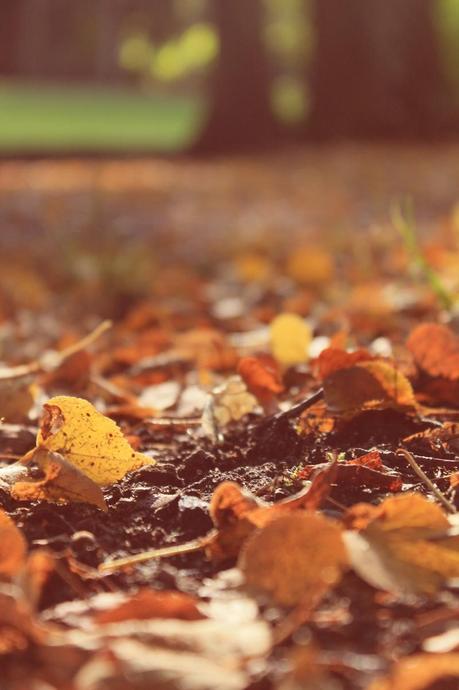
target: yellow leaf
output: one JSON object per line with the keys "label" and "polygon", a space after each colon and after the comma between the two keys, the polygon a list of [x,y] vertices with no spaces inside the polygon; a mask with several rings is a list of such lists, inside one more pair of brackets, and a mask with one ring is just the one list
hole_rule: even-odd
{"label": "yellow leaf", "polygon": [[271,323],[270,330],[271,349],[274,356],[280,363],[287,366],[304,362],[308,360],[308,350],[312,337],[310,326],[298,315],[288,313],[284,313],[277,316]]}
{"label": "yellow leaf", "polygon": [[115,422],[97,411],[92,404],[83,399],[65,396],[57,396],[44,405],[45,411],[37,437],[37,446],[59,453],[69,462],[73,464],[97,484],[104,485],[118,481],[128,472],[147,464],[153,464],[153,460],[141,453],[134,451]]}
{"label": "yellow leaf", "polygon": [[348,511],[347,522],[356,527],[364,526],[363,530],[345,532],[344,538],[353,568],[363,579],[373,586],[389,591],[403,593],[419,593],[432,594],[449,580],[459,577],[459,538],[447,535],[450,524],[443,511],[420,494],[406,494],[387,499],[379,506],[375,507],[364,504],[356,505]]}

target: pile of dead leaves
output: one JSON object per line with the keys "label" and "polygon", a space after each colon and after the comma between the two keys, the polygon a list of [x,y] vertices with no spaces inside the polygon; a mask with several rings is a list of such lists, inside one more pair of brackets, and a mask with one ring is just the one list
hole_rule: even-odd
{"label": "pile of dead leaves", "polygon": [[[84,264],[88,256],[75,252],[74,274],[38,272],[33,260],[5,264],[0,278],[0,690],[144,690],[151,688],[254,690],[422,690],[459,687],[459,495],[459,339],[455,309],[458,257],[455,213],[441,223],[442,243],[425,248],[435,285],[412,273],[406,253],[379,237],[362,260],[343,251],[339,261],[319,239],[287,247],[268,232],[250,248],[229,251],[224,261],[163,262],[170,240],[143,257],[135,290],[130,291],[116,274],[114,294],[123,307],[112,324],[78,312],[94,298],[94,312],[107,305],[100,295],[110,264]],[[65,284],[70,313],[59,312],[53,296]],[[449,300],[447,311],[434,289],[440,283]],[[84,289],[75,276],[92,275]],[[9,287],[22,286],[13,297]]]}

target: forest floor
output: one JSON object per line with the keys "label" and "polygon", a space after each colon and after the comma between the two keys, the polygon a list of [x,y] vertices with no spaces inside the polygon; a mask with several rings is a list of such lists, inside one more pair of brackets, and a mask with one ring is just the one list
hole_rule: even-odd
{"label": "forest floor", "polygon": [[459,156],[459,145],[418,147],[344,145],[212,161],[186,159],[19,161],[0,163],[0,652],[0,690],[144,690],[151,688],[254,690],[453,690],[459,680],[459,520]]}

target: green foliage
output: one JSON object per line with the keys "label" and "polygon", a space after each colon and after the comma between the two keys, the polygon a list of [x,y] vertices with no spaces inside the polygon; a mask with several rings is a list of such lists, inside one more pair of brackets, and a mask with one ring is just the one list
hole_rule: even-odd
{"label": "green foliage", "polygon": [[145,32],[137,30],[127,35],[121,43],[119,50],[119,63],[121,67],[136,74],[143,80],[155,80],[161,82],[167,82],[185,79],[197,72],[203,71],[208,68],[217,57],[219,48],[218,35],[213,25],[207,22],[194,22],[178,35],[156,46]]}
{"label": "green foliage", "polygon": [[458,0],[438,0],[434,3],[435,11],[434,17],[439,35],[439,44],[447,75],[454,90],[457,99],[459,100],[459,53],[458,49],[459,33],[459,4]]}
{"label": "green foliage", "polygon": [[419,243],[417,229],[413,210],[413,206],[410,200],[405,200],[404,204],[398,204],[393,207],[391,214],[392,222],[395,228],[399,233],[403,241],[414,270],[428,283],[432,291],[436,296],[441,306],[448,311],[452,309],[454,302],[452,297],[444,285],[437,273],[429,263],[423,253]]}
{"label": "green foliage", "polygon": [[303,82],[293,76],[283,75],[274,80],[271,93],[271,102],[274,113],[283,121],[288,124],[293,124],[297,122],[303,121],[306,115],[308,102],[306,91],[304,87]]}
{"label": "green foliage", "polygon": [[199,100],[175,96],[164,96],[144,94],[127,89],[103,89],[99,88],[17,84],[0,82],[0,150],[7,151],[60,150],[99,150],[105,148],[118,151],[150,148],[155,150],[168,151],[177,150],[187,145],[198,128],[202,114]]}

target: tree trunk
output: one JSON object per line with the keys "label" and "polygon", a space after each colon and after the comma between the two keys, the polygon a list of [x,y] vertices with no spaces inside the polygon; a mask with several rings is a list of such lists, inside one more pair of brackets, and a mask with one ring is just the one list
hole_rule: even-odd
{"label": "tree trunk", "polygon": [[211,80],[210,96],[212,100],[206,125],[192,150],[198,153],[216,153],[236,151],[243,151],[271,146],[278,137],[280,129],[271,109],[269,88],[270,84],[269,66],[262,39],[263,8],[261,0],[214,0],[215,18],[220,41],[220,55]]}
{"label": "tree trunk", "polygon": [[19,21],[18,60],[18,68],[21,74],[29,78],[39,78],[46,75],[51,61],[52,42],[49,32],[49,15],[51,7],[49,0],[41,0],[37,2],[33,0],[25,0],[21,5],[21,13]]}
{"label": "tree trunk", "polygon": [[317,45],[312,88],[313,107],[309,123],[309,132],[318,138],[343,137],[405,136],[439,134],[443,126],[448,107],[448,93],[438,54],[430,0],[358,0],[316,0],[315,11]]}
{"label": "tree trunk", "polygon": [[18,69],[17,61],[18,45],[18,40],[21,12],[21,0],[2,0],[2,5],[0,27],[0,75],[14,76]]}
{"label": "tree trunk", "polygon": [[110,82],[116,80],[119,75],[118,56],[118,46],[120,23],[121,9],[119,0],[98,0],[96,5],[97,15],[97,27],[98,31],[96,59],[96,73],[98,78],[102,81]]}

